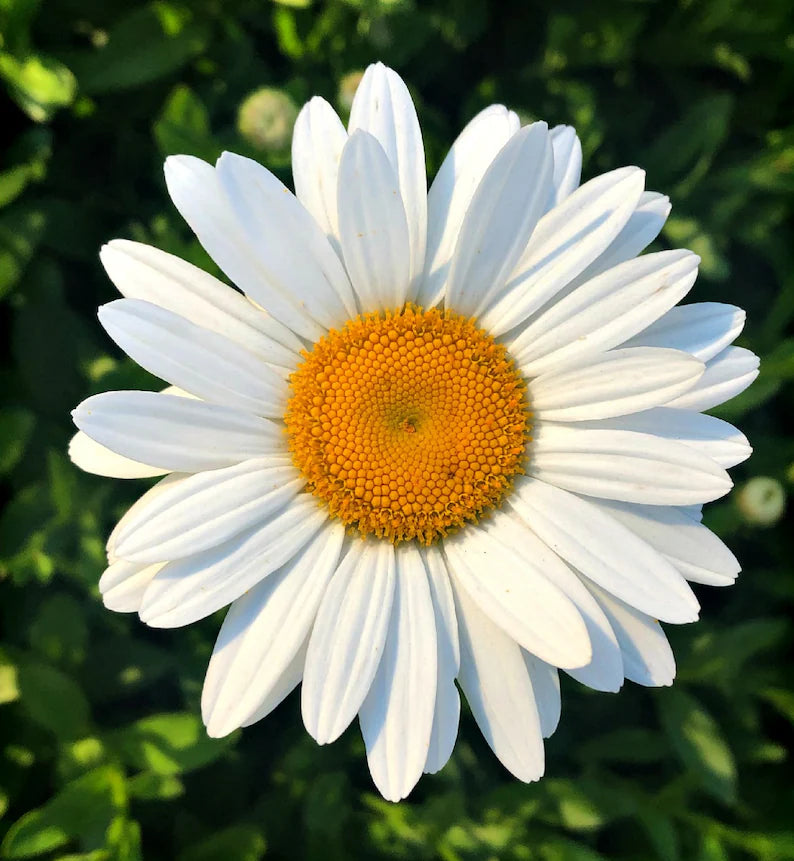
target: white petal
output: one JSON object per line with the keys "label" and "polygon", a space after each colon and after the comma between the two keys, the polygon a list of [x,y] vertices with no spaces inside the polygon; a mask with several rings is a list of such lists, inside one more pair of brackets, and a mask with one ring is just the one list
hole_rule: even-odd
{"label": "white petal", "polygon": [[278,425],[266,419],[237,410],[201,401],[152,392],[122,391],[104,393],[87,398],[72,413],[74,423],[92,439],[123,456],[171,471],[193,472],[221,467],[284,449],[283,432]]}
{"label": "white petal", "polygon": [[630,339],[625,346],[654,346],[667,347],[688,352],[704,362],[713,358],[736,339],[744,327],[746,315],[741,308],[725,304],[706,302],[675,306],[646,329]]}
{"label": "white petal", "polygon": [[602,508],[563,490],[536,480],[528,479],[519,482],[509,500],[511,506],[542,540],[566,561],[608,591],[641,610],[663,620],[678,623],[693,621],[697,618],[699,605],[689,586],[671,564],[630,529],[605,513]]}
{"label": "white petal", "polygon": [[675,675],[675,658],[660,624],[654,619],[631,607],[590,582],[588,586],[595,595],[608,618],[620,644],[623,660],[625,677],[629,680],[645,686],[666,686],[671,685]]}
{"label": "white petal", "polygon": [[340,238],[345,264],[363,312],[399,308],[409,296],[410,278],[410,241],[406,216],[394,168],[379,142],[366,131],[353,132],[345,145],[340,161],[338,197]]}
{"label": "white petal", "polygon": [[705,372],[697,384],[686,393],[668,402],[667,406],[698,411],[709,410],[731,399],[746,389],[757,378],[759,371],[759,358],[747,349],[736,347],[729,347],[707,362]]}
{"label": "white petal", "polygon": [[413,298],[418,279],[424,268],[427,228],[427,186],[424,149],[421,131],[415,108],[406,85],[394,71],[379,62],[368,67],[359,85],[352,103],[348,130],[351,135],[359,128],[375,137],[384,150],[397,178],[408,229],[410,256],[409,279],[413,285],[406,298]]}
{"label": "white petal", "polygon": [[[336,305],[337,315],[341,316],[341,303],[335,301],[330,286],[324,278],[319,282],[303,283],[294,279],[297,272],[317,271],[305,248],[300,251],[306,264],[292,269],[293,254],[280,254],[282,240],[286,242],[285,251],[294,250],[299,238],[293,233],[291,241],[282,235],[304,219],[308,237],[326,243],[328,252],[341,265],[316,222],[302,209],[303,217],[283,218],[285,209],[296,215],[297,200],[292,208],[285,200],[282,206],[269,209],[270,220],[280,226],[261,235],[262,224],[257,216],[267,204],[261,189],[247,188],[248,193],[255,197],[254,212],[244,209],[245,201],[238,198],[234,207],[228,193],[231,183],[228,167],[224,170],[227,188],[221,182],[220,171],[199,159],[189,156],[171,156],[165,162],[165,179],[173,202],[209,254],[233,282],[284,325],[308,340],[315,341],[325,333],[327,304]],[[325,303],[315,301],[317,291],[324,294]],[[298,286],[305,292],[295,293]]]}
{"label": "white petal", "polygon": [[316,499],[308,494],[300,494],[265,524],[247,531],[225,543],[193,556],[171,562],[161,570],[147,590],[140,613],[141,620],[153,627],[179,627],[201,619],[230,603],[267,576],[288,562],[321,528],[327,519],[327,513],[318,507]]}
{"label": "white petal", "polygon": [[152,579],[162,567],[162,563],[151,565],[132,563],[125,560],[116,560],[103,573],[98,584],[104,605],[107,609],[117,612],[138,612],[143,596]]}
{"label": "white petal", "polygon": [[622,229],[606,249],[573,281],[565,288],[567,292],[615,266],[638,256],[659,234],[671,210],[671,206],[668,196],[647,191],[642,194],[634,211]]}
{"label": "white petal", "polygon": [[502,148],[486,171],[473,197],[461,227],[450,270],[445,296],[446,305],[465,315],[479,315],[502,290],[510,273],[521,255],[544,209],[548,197],[553,169],[553,159],[546,123],[538,122],[519,130]]}
{"label": "white petal", "polygon": [[634,431],[651,434],[680,442],[699,451],[727,469],[741,463],[751,455],[752,449],[743,433],[728,423],[712,416],[681,409],[659,407],[627,416],[622,416],[596,422],[587,422],[587,427]]}
{"label": "white petal", "polygon": [[102,306],[98,314],[100,322],[113,340],[138,364],[151,373],[205,400],[264,416],[281,417],[286,406],[287,384],[265,361],[226,337],[192,323],[185,318],[145,301],[134,299],[120,299]]}
{"label": "white petal", "polygon": [[483,326],[495,336],[510,330],[551,299],[585,268],[612,240],[625,224],[634,210],[644,185],[644,171],[630,167],[610,172],[587,182],[541,219],[498,300],[482,318]]}
{"label": "white petal", "polygon": [[291,368],[298,362],[302,343],[291,331],[237,292],[208,273],[177,257],[150,246],[126,240],[114,240],[101,248],[100,258],[109,276],[124,297],[146,301],[181,315],[195,324],[227,337],[269,362]]}
{"label": "white petal", "polygon": [[115,552],[121,557],[139,562],[151,562],[176,559],[195,554],[220,544],[249,528],[264,521],[293,498],[306,483],[287,455],[250,460],[228,467],[194,474],[160,494],[148,505],[139,509],[135,516],[127,518],[115,538]]}
{"label": "white petal", "polygon": [[734,555],[719,538],[701,523],[693,519],[684,512],[673,507],[641,506],[612,501],[597,501],[600,507],[667,558],[686,578],[694,582],[720,586],[732,584],[741,569]]}
{"label": "white petal", "polygon": [[545,576],[542,564],[534,565],[490,533],[486,522],[482,527],[469,525],[457,535],[443,541],[443,549],[451,576],[490,618],[523,647],[550,663],[562,667],[579,667],[588,664],[592,654],[586,628],[579,612],[569,598]]}
{"label": "white petal", "polygon": [[581,667],[567,670],[573,678],[597,690],[614,691],[619,689],[623,682],[622,663],[616,638],[598,604],[579,578],[520,517],[499,511],[488,525],[497,539],[514,550],[521,558],[526,568],[536,568],[571,601],[579,613],[585,626],[591,653],[589,661]]}
{"label": "white petal", "polygon": [[442,300],[450,264],[463,221],[475,192],[483,176],[497,154],[520,126],[517,116],[501,105],[492,105],[479,113],[465,126],[447,154],[431,186],[428,196],[428,233],[424,277],[416,302],[424,307],[432,307]]}
{"label": "white petal", "polygon": [[451,756],[457,735],[460,715],[460,698],[454,681],[458,674],[460,663],[459,641],[453,596],[449,576],[442,553],[434,546],[423,550],[435,615],[435,624],[437,636],[437,679],[435,707],[427,760],[424,766],[425,773],[436,773],[442,769]]}
{"label": "white petal", "polygon": [[301,645],[287,667],[281,674],[259,704],[256,710],[242,723],[242,727],[247,727],[261,720],[269,714],[300,684],[303,674],[306,654],[308,647],[308,636]]}
{"label": "white petal", "polygon": [[589,281],[536,317],[510,345],[509,349],[525,375],[531,378],[547,371],[561,369],[616,346],[646,327],[685,295],[695,281],[699,257],[687,251],[670,251],[646,255],[618,266]]}
{"label": "white petal", "polygon": [[558,125],[551,129],[550,134],[554,160],[553,191],[547,208],[551,209],[558,205],[570,195],[579,185],[581,175],[582,159],[582,150],[580,141],[573,127],[565,125]]}
{"label": "white petal", "polygon": [[594,429],[573,425],[556,425],[545,423],[535,429],[527,472],[543,481],[585,495],[647,504],[684,505],[714,500],[725,495],[733,484],[726,472],[708,457],[685,445],[653,435],[617,430]]}
{"label": "white petal", "polygon": [[519,646],[483,612],[452,578],[460,638],[461,658],[459,681],[475,719],[485,739],[503,765],[515,776],[525,782],[537,781],[543,774],[545,765],[541,726],[530,677]]}
{"label": "white petal", "polygon": [[292,142],[292,170],[297,198],[314,218],[340,253],[342,251],[338,243],[337,184],[339,161],[347,136],[344,126],[331,105],[322,98],[315,96],[300,110],[294,127]]}
{"label": "white petal", "polygon": [[548,738],[553,734],[558,726],[561,713],[561,704],[559,674],[556,668],[544,662],[522,649],[522,654],[529,674],[539,715],[542,738]]}
{"label": "white petal", "polygon": [[130,459],[116,453],[96,442],[79,430],[70,441],[68,450],[69,456],[73,463],[84,471],[97,475],[116,478],[145,478],[163,475],[167,470],[147,465]]}
{"label": "white petal", "polygon": [[433,604],[424,564],[419,549],[404,543],[395,550],[396,572],[393,606],[382,658],[359,714],[360,724],[366,747],[369,768],[376,786],[387,801],[398,801],[407,796],[421,776],[428,755],[436,694],[437,672],[437,642]]}
{"label": "white petal", "polygon": [[137,518],[138,514],[154,502],[159,496],[186,479],[187,475],[176,473],[171,473],[163,478],[141,495],[119,520],[108,537],[106,545],[108,561],[112,563],[118,558],[115,548],[117,537],[130,520]]}
{"label": "white petal", "polygon": [[354,540],[332,579],[324,595],[310,639],[302,688],[302,714],[306,728],[319,744],[331,743],[342,734],[359,710],[369,690],[382,656],[393,602],[395,574],[394,549],[386,542],[368,542]]}
{"label": "white petal", "polygon": [[[352,290],[340,260],[317,223],[292,193],[275,176],[256,161],[227,152],[217,161],[216,172],[221,186],[227,195],[240,227],[273,289],[305,314],[309,314],[326,327],[340,323],[357,312]],[[269,290],[262,299],[254,298],[267,308],[272,294]]]}
{"label": "white petal", "polygon": [[282,568],[264,579],[232,604],[219,633],[208,668],[202,695],[202,715],[210,737],[223,737],[245,723],[271,694],[306,640],[325,589],[336,568],[344,536],[344,526],[338,523],[326,527]]}
{"label": "white petal", "polygon": [[664,403],[693,386],[704,372],[703,364],[688,354],[677,350],[638,347],[608,351],[596,356],[586,364],[563,371],[549,372],[534,379],[531,384],[531,401],[533,413],[545,420],[560,421],[578,421],[607,418],[641,411]]}

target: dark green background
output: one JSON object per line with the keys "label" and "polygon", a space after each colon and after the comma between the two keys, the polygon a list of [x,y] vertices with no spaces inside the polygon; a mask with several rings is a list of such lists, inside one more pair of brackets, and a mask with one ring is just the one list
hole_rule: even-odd
{"label": "dark green background", "polygon": [[424,778],[407,803],[386,804],[372,790],[357,727],[331,747],[320,748],[303,732],[295,694],[263,723],[219,742],[206,740],[199,718],[198,697],[219,617],[180,631],[155,631],[103,609],[97,591],[106,533],[145,484],[96,478],[76,471],[66,458],[70,409],[91,392],[124,387],[157,388],[157,383],[121,356],[95,322],[95,306],[115,297],[96,255],[102,241],[130,236],[211,266],[168,201],[160,167],[165,154],[183,152],[214,158],[224,147],[256,156],[289,183],[289,151],[243,138],[237,127],[238,106],[257,87],[278,87],[298,105],[317,92],[346,112],[343,77],[380,58],[403,74],[417,99],[431,176],[461,125],[492,100],[505,102],[523,115],[577,125],[585,151],[585,178],[626,163],[646,167],[649,188],[670,194],[674,207],[660,246],[689,246],[704,257],[693,299],[733,302],[749,310],[742,343],[762,355],[762,374],[751,390],[718,412],[744,428],[757,452],[736,474],[737,486],[760,474],[791,488],[794,274],[790,217],[794,184],[794,16],[790,0],[516,2],[376,0],[262,2],[134,3],[129,0],[0,0],[0,79],[4,85],[0,182],[1,425],[0,613],[4,632],[0,671],[0,856],[5,858],[136,859],[375,858],[709,861],[794,858],[791,748],[794,694],[790,654],[794,597],[791,530],[784,521],[763,529],[731,499],[709,507],[707,519],[743,560],[745,571],[731,590],[698,587],[704,620],[669,632],[680,663],[675,688],[655,691],[629,685],[618,695],[593,693],[563,678],[563,722],[547,745],[547,778],[527,787],[512,779],[492,756],[467,713],[453,759],[439,776]]}

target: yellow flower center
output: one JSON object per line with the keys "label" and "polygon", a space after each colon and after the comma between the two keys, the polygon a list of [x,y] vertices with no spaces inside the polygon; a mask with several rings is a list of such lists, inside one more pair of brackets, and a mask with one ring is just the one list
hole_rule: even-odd
{"label": "yellow flower center", "polygon": [[449,311],[427,310],[408,305],[400,311],[360,316],[316,342],[290,379],[292,392],[285,417],[293,459],[308,481],[308,489],[328,505],[329,512],[360,533],[399,542],[414,539],[426,545],[499,504],[522,465],[530,424],[524,384],[506,350],[468,319]]}

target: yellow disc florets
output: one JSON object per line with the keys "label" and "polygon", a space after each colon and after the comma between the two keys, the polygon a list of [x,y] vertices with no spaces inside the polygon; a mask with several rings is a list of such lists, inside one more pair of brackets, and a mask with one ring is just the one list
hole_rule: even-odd
{"label": "yellow disc florets", "polygon": [[505,349],[471,321],[452,312],[408,306],[397,312],[359,316],[315,343],[290,379],[292,392],[285,418],[293,458],[309,482],[309,489],[326,503],[331,513],[364,536],[370,534],[396,542],[414,539],[426,545],[498,504],[521,469],[530,426],[523,382]]}

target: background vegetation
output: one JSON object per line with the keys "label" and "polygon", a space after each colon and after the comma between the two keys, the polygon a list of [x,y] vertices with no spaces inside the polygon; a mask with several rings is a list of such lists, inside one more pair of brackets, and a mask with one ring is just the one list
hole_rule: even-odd
{"label": "background vegetation", "polygon": [[[0,148],[0,255],[1,359],[0,468],[5,503],[0,523],[0,616],[5,634],[0,663],[0,856],[5,858],[132,859],[391,858],[710,861],[794,858],[791,749],[794,696],[791,659],[794,537],[780,515],[793,478],[794,275],[791,213],[794,182],[794,6],[787,0],[544,0],[332,0],[196,0],[0,0],[0,79],[5,90]],[[749,309],[743,343],[762,355],[762,375],[753,388],[718,413],[744,427],[757,453],[735,476],[741,492],[709,509],[707,519],[744,561],[745,573],[729,591],[700,587],[704,621],[670,632],[680,664],[675,688],[651,691],[628,684],[619,696],[591,693],[565,678],[563,722],[547,746],[547,777],[536,786],[517,783],[496,762],[466,713],[454,759],[440,775],[424,779],[406,804],[388,805],[372,791],[357,727],[331,747],[318,748],[302,728],[295,694],[264,723],[221,741],[206,740],[199,718],[199,691],[219,618],[177,631],[157,631],[103,609],[96,590],[107,532],[144,483],[106,480],[79,473],[66,458],[70,407],[98,390],[158,385],[119,354],[95,321],[95,306],[115,297],[96,255],[103,240],[130,236],[211,266],[168,200],[160,167],[165,154],[184,152],[214,158],[225,148],[256,156],[289,183],[288,140],[296,106],[319,92],[346,114],[359,70],[376,58],[395,66],[412,85],[423,125],[431,176],[460,126],[485,104],[501,100],[531,117],[576,124],[584,144],[586,177],[625,163],[646,167],[649,188],[669,192],[675,206],[660,243],[690,246],[704,257],[693,299],[733,302]]]}

